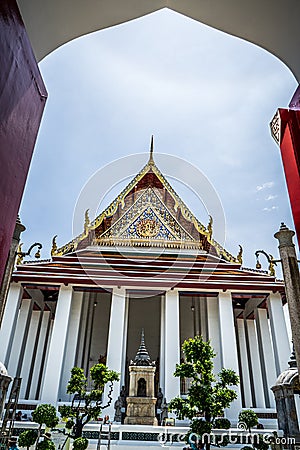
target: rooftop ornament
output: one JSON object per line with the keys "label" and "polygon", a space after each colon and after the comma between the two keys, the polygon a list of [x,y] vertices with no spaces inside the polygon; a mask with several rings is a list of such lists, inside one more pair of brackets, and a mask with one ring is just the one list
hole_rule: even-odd
{"label": "rooftop ornament", "polygon": [[27,252],[23,252],[22,249],[22,247],[23,243],[20,243],[18,249],[16,253],[17,257],[17,265],[22,264],[24,257],[29,256],[31,256],[31,252],[34,247],[38,247],[38,249],[35,254],[35,258],[39,259],[41,255],[40,252],[40,251],[42,248],[42,244],[38,243],[35,243],[30,246]]}
{"label": "rooftop ornament", "polygon": [[268,268],[270,277],[271,276],[275,276],[275,270],[274,266],[277,266],[277,262],[281,262],[281,260],[275,260],[273,256],[271,254],[267,254],[264,250],[257,250],[255,253],[256,258],[257,260],[256,265],[256,269],[261,269],[262,267],[262,266],[259,260],[259,254],[263,254],[266,258],[269,263],[269,267]]}

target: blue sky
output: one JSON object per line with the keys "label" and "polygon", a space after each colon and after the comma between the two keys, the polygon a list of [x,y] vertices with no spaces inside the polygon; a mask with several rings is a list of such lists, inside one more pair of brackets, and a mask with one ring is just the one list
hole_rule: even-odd
{"label": "blue sky", "polygon": [[[255,266],[254,250],[262,248],[277,257],[277,241],[272,237],[282,221],[293,227],[279,149],[270,136],[269,123],[278,107],[286,107],[297,85],[293,76],[283,63],[262,49],[165,9],[145,17],[74,40],[49,55],[39,64],[49,95],[21,207],[21,219],[27,229],[22,238],[25,249],[36,240],[43,244],[42,258],[49,258],[52,237],[57,234],[58,246],[63,245],[72,238],[74,209],[82,188],[97,170],[117,159],[148,152],[151,134],[155,136],[155,152],[179,157],[195,166],[208,179],[220,198],[226,221],[226,249],[235,255],[238,251],[238,243],[244,247],[244,266]],[[207,224],[210,205],[201,205],[196,195],[191,193],[188,174],[183,163],[176,172],[179,182],[171,182],[202,223]],[[127,180],[123,180],[103,200],[101,208],[120,190]],[[146,163],[147,154],[137,157],[138,163]],[[100,199],[103,195],[100,184],[94,195]],[[172,159],[169,166],[163,169],[173,175]],[[201,196],[201,182],[196,191]],[[122,178],[129,174],[127,167]]]}

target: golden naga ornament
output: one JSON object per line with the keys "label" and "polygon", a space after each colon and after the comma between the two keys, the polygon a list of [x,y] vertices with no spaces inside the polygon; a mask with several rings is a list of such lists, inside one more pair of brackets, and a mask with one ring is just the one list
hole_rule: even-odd
{"label": "golden naga ornament", "polygon": [[57,235],[55,235],[52,240],[51,256],[54,256],[57,252],[57,245],[56,241]]}
{"label": "golden naga ornament", "polygon": [[16,265],[18,265],[22,264],[24,257],[22,250],[23,243],[21,241],[18,246],[17,253],[17,258]]}
{"label": "golden naga ornament", "polygon": [[211,215],[209,215],[209,222],[207,226],[208,238],[209,241],[211,241],[213,232],[213,219]]}
{"label": "golden naga ornament", "polygon": [[236,260],[237,258],[237,262],[242,265],[243,261],[243,249],[241,245],[239,245],[239,250]]}
{"label": "golden naga ornament", "polygon": [[90,226],[89,209],[88,208],[85,212],[85,217],[84,228],[84,232],[85,234],[89,232],[88,231]]}
{"label": "golden naga ornament", "polygon": [[143,219],[138,222],[138,223],[136,227],[136,230],[138,234],[142,237],[151,238],[149,237],[154,237],[158,234],[160,227],[159,223],[153,219]]}
{"label": "golden naga ornament", "polygon": [[270,277],[271,276],[276,276],[275,270],[275,266],[276,262],[275,263],[274,258],[270,253],[269,255],[269,266],[268,268]]}

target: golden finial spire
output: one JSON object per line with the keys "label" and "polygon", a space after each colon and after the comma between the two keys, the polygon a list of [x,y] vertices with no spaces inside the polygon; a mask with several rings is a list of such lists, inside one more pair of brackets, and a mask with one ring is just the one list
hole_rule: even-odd
{"label": "golden finial spire", "polygon": [[153,164],[154,162],[153,156],[154,140],[153,135],[151,136],[150,151],[149,164]]}
{"label": "golden finial spire", "polygon": [[52,240],[51,256],[55,255],[57,251],[57,245],[56,241],[57,235],[55,235]]}

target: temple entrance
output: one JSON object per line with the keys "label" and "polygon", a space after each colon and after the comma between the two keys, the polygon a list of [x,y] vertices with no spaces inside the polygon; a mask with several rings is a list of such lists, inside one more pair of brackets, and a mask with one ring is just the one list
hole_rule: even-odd
{"label": "temple entrance", "polygon": [[129,300],[128,325],[127,342],[126,360],[124,378],[124,383],[126,390],[128,393],[129,381],[129,371],[128,369],[130,362],[135,356],[140,344],[141,334],[141,330],[144,329],[145,339],[145,343],[150,356],[151,360],[156,362],[155,385],[155,395],[157,394],[159,386],[159,373],[160,351],[160,342],[161,300],[161,296],[146,297],[136,296],[130,293]]}

